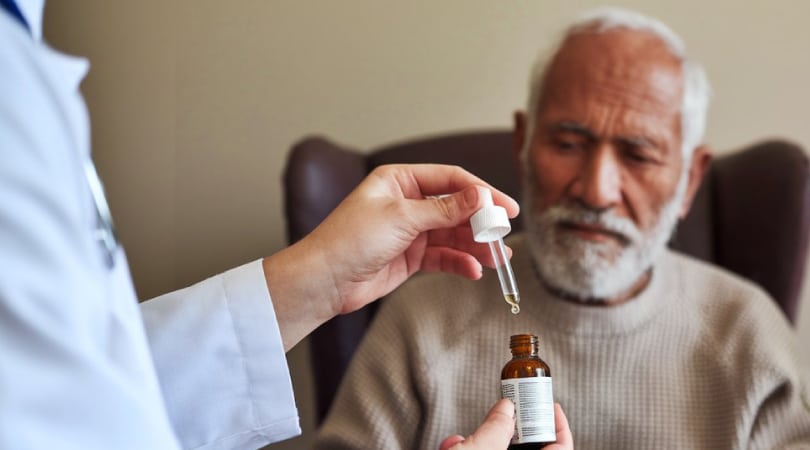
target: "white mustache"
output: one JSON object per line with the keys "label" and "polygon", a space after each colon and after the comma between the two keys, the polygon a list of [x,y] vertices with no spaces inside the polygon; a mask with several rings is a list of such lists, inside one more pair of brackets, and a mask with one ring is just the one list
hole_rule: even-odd
{"label": "white mustache", "polygon": [[631,244],[638,244],[642,242],[644,236],[631,220],[617,215],[614,210],[601,211],[597,212],[577,205],[557,205],[550,208],[541,215],[543,220],[555,225],[566,222],[577,224],[584,224],[592,226],[596,226],[619,236]]}

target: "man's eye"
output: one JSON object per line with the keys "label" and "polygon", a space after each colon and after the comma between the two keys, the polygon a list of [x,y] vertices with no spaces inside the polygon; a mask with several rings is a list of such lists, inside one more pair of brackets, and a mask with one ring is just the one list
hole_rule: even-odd
{"label": "man's eye", "polygon": [[642,152],[638,151],[631,151],[626,153],[627,156],[631,161],[641,163],[645,163],[650,162],[649,158],[646,157]]}
{"label": "man's eye", "polygon": [[556,148],[567,151],[572,150],[576,150],[582,148],[582,146],[579,142],[564,140],[558,140],[554,143]]}
{"label": "man's eye", "polygon": [[646,152],[642,149],[631,149],[624,152],[626,159],[633,164],[646,166],[649,165],[657,165],[661,162]]}

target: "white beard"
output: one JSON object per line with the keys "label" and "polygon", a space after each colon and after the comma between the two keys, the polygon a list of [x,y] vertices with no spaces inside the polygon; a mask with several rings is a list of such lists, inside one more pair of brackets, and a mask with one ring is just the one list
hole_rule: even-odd
{"label": "white beard", "polygon": [[[684,171],[672,199],[661,209],[657,223],[645,232],[640,231],[631,220],[619,216],[612,210],[596,212],[578,204],[557,204],[544,211],[535,211],[533,193],[533,175],[528,173],[524,185],[523,210],[529,212],[524,219],[527,232],[528,245],[542,281],[547,287],[578,300],[600,302],[613,298],[629,291],[662,253],[676,225],[686,190],[688,172]],[[561,221],[591,224],[604,228],[623,237],[622,242],[612,239],[607,242],[601,243],[584,240],[574,233],[561,230],[558,225]]]}

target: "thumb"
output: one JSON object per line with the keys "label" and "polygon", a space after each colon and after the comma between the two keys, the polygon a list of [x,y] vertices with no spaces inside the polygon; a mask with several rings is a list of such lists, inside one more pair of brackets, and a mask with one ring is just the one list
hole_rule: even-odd
{"label": "thumb", "polygon": [[501,399],[492,407],[481,425],[470,437],[465,440],[459,436],[452,436],[447,438],[442,442],[440,450],[468,450],[501,449],[508,446],[514,431],[514,405],[509,399]]}
{"label": "thumb", "polygon": [[481,426],[469,437],[468,441],[475,444],[475,448],[487,449],[504,448],[508,445],[513,435],[515,424],[514,418],[515,408],[513,403],[507,399],[501,399],[490,410]]}
{"label": "thumb", "polygon": [[[455,445],[461,443],[466,439],[460,435],[454,435],[449,437],[442,441],[440,445],[439,450],[448,450],[452,449]],[[459,448],[461,447],[456,447]]]}
{"label": "thumb", "polygon": [[436,229],[454,227],[468,220],[483,204],[483,190],[488,189],[482,186],[469,186],[461,191],[448,195],[432,197],[412,201],[411,216],[412,222],[420,232]]}

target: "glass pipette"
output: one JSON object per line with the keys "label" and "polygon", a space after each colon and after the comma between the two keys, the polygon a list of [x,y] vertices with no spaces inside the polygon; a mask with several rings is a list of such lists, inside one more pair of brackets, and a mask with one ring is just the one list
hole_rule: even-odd
{"label": "glass pipette", "polygon": [[475,242],[488,242],[504,298],[512,306],[511,312],[517,315],[520,311],[520,297],[514,275],[504,243],[502,238],[512,230],[505,208],[494,205],[490,190],[485,190],[484,206],[470,218],[473,234]]}

